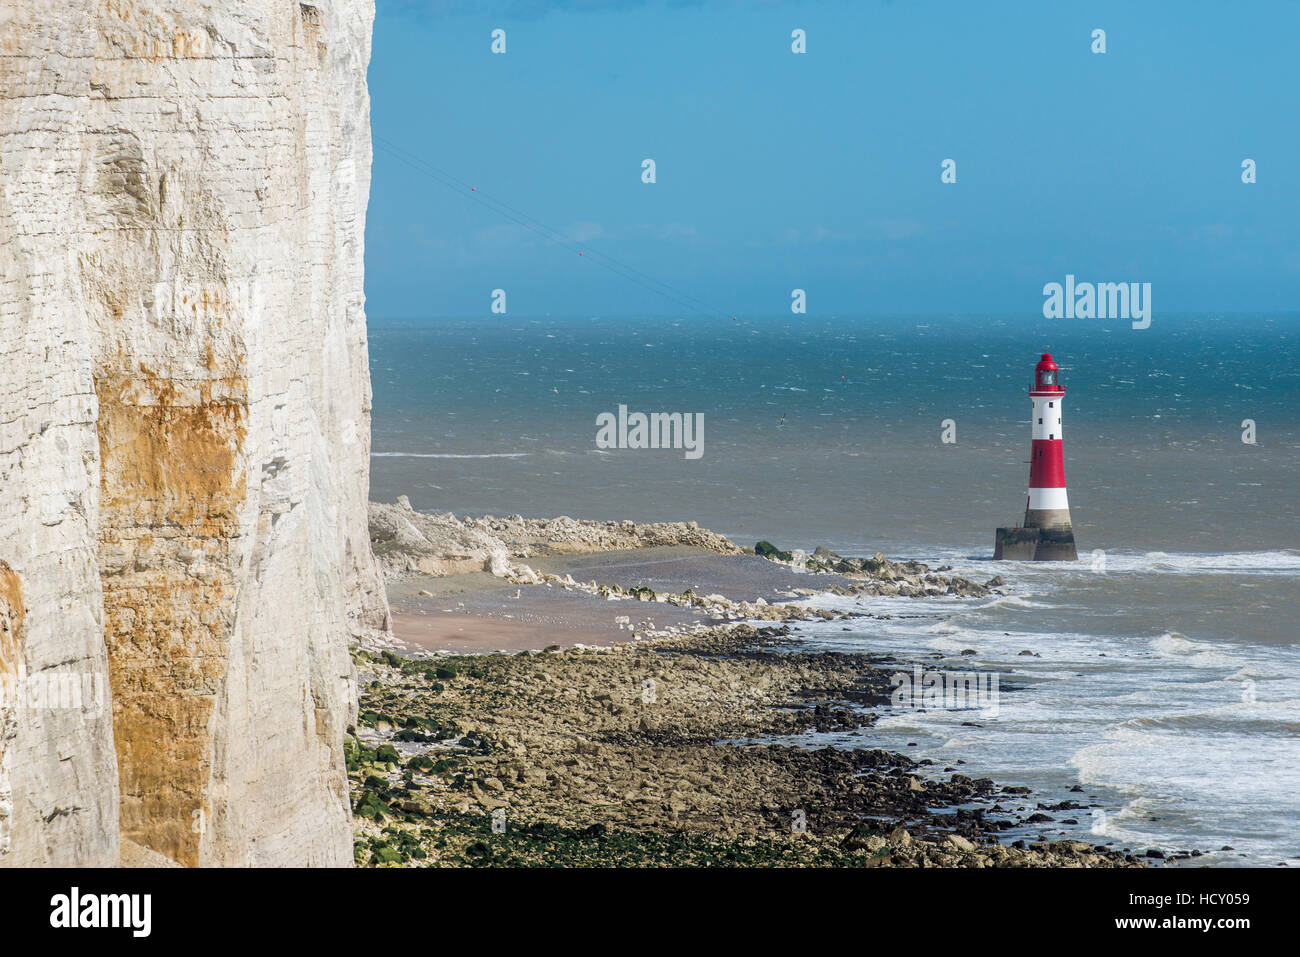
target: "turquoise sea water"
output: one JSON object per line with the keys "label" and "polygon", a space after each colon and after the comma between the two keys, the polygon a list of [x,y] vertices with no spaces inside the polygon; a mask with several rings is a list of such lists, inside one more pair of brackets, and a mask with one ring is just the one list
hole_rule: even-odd
{"label": "turquoise sea water", "polygon": [[[1048,792],[1082,784],[1097,806],[1074,815],[1095,839],[1216,852],[1212,863],[1300,863],[1300,507],[1300,317],[1161,317],[1145,330],[1095,320],[798,318],[743,322],[660,319],[519,319],[370,323],[374,395],[372,497],[386,502],[403,493],[421,510],[654,521],[694,519],[747,545],[757,541],[948,562],[980,579],[1001,573],[1014,594],[990,602],[907,602],[908,617],[851,630],[803,628],[814,643],[931,657],[976,649],[960,666],[999,672],[1008,687],[997,719],[972,728],[961,711],[886,716],[874,742],[943,762],[957,755],[1004,784],[1025,783]],[[1062,368],[1066,475],[1081,561],[1071,566],[990,562],[994,528],[1023,514],[1029,440],[1029,383],[1039,353],[1051,350]],[[704,456],[694,462],[675,450],[596,449],[596,416],[621,404],[633,411],[704,413]],[[1255,444],[1242,442],[1246,419],[1254,421]],[[947,419],[956,427],[956,443],[942,442]]]}

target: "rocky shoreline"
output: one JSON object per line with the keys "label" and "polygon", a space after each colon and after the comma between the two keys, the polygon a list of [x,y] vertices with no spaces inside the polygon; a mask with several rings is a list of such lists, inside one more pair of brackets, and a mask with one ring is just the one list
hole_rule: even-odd
{"label": "rocky shoreline", "polygon": [[[717,623],[703,629],[652,629],[623,615],[630,635],[608,646],[460,655],[359,648],[354,652],[361,692],[359,714],[346,743],[355,822],[355,859],[359,866],[1142,866],[1133,855],[1076,841],[999,843],[999,832],[1036,820],[1026,789],[1005,788],[947,767],[941,780],[925,762],[881,749],[792,748],[775,739],[814,731],[861,735],[889,700],[891,675],[906,666],[875,655],[802,651],[781,622],[846,615],[789,601],[771,602],[573,579],[520,565],[523,558],[639,541],[655,546],[688,543],[728,556],[747,551],[692,524],[662,526],[427,517],[400,505],[372,508],[372,533],[388,539],[375,547],[393,581],[466,562],[499,578],[544,590],[566,590],[599,602],[625,601],[701,609]],[[818,587],[794,589],[790,594],[985,595],[1004,583],[998,578],[983,585],[916,563],[781,551],[763,541],[750,553],[814,576]],[[426,563],[454,538],[449,564]]]}
{"label": "rocky shoreline", "polygon": [[[765,742],[769,736],[870,727],[876,716],[862,707],[887,701],[891,668],[875,656],[790,650],[783,629],[738,625],[691,636],[596,649],[408,659],[392,653],[358,653],[363,691],[359,721],[348,743],[359,865],[545,866],[766,865],[871,866],[1136,866],[1136,858],[1076,841],[1000,845],[996,834],[1032,809],[1022,791],[954,773],[944,782],[921,776],[924,764],[884,750],[806,749]],[[949,810],[976,801],[989,807]]]}

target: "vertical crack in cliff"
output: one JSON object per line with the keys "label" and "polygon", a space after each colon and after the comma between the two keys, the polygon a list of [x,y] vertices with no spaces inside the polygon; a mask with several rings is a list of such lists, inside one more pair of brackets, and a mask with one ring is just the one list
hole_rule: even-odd
{"label": "vertical crack in cliff", "polygon": [[196,866],[206,817],[205,796],[211,762],[211,713],[225,675],[236,588],[233,545],[240,533],[238,514],[246,486],[240,455],[246,432],[247,381],[239,376],[216,378],[183,388],[143,367],[99,373],[94,380],[99,400],[98,434],[101,456],[101,545],[127,557],[116,573],[102,578],[121,796],[121,835],[188,866]]}

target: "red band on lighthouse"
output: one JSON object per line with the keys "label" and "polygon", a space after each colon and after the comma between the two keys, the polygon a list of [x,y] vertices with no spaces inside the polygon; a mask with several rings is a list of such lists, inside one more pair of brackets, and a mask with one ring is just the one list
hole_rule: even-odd
{"label": "red band on lighthouse", "polygon": [[1062,441],[1058,439],[1052,440],[1042,440],[1036,439],[1032,441],[1031,453],[1030,488],[1065,488]]}

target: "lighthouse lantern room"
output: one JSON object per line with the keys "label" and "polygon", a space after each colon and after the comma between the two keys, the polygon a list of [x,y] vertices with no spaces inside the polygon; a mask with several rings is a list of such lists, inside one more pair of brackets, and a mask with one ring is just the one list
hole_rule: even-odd
{"label": "lighthouse lantern room", "polygon": [[1050,353],[1043,353],[1035,369],[1034,385],[1029,394],[1032,404],[1029,489],[1023,526],[997,529],[994,558],[1009,560],[1077,560],[1063,467],[1062,410],[1065,388],[1061,385],[1059,368]]}

